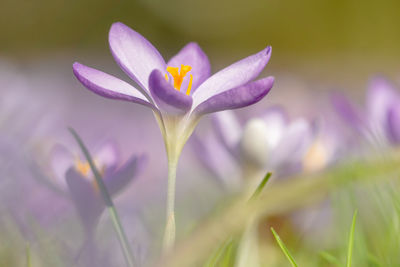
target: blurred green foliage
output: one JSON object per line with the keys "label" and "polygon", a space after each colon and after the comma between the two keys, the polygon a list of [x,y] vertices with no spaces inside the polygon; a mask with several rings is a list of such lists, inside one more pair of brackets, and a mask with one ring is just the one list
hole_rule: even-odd
{"label": "blurred green foliage", "polygon": [[385,55],[399,55],[398,48],[400,44],[400,17],[397,13],[400,9],[400,2],[393,0],[380,1],[364,0],[330,0],[326,1],[312,0],[297,1],[261,0],[242,1],[234,0],[204,0],[200,1],[188,0],[69,0],[2,0],[0,11],[0,28],[1,36],[0,48],[4,51],[18,53],[25,51],[39,51],[51,49],[91,47],[96,46],[104,49],[105,38],[110,25],[113,21],[122,21],[139,31],[157,44],[163,42],[163,49],[180,45],[185,41],[196,40],[207,46],[234,50],[246,48],[260,47],[267,43],[278,49],[279,53],[294,56],[317,56],[322,53],[359,53],[366,56]]}
{"label": "blurred green foliage", "polygon": [[69,64],[78,58],[90,57],[107,58],[107,62],[113,62],[108,50],[107,35],[111,24],[116,21],[124,22],[150,40],[161,52],[166,59],[173,55],[188,41],[197,41],[210,57],[213,71],[261,49],[267,45],[273,45],[273,56],[268,68],[268,74],[289,73],[300,76],[305,80],[319,81],[352,91],[359,91],[369,77],[377,73],[382,73],[393,79],[397,79],[400,66],[399,56],[400,36],[400,2],[393,0],[378,1],[366,0],[302,0],[251,0],[247,1],[229,0],[172,0],[168,1],[154,0],[2,0],[0,8],[0,58],[10,58],[20,60],[24,63],[31,59],[42,59],[49,55],[66,56],[71,59],[62,59]]}

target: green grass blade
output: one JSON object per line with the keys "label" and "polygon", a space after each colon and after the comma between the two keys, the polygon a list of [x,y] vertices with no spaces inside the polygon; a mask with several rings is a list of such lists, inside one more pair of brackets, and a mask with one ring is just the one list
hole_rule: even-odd
{"label": "green grass blade", "polygon": [[272,226],[271,228],[270,228],[278,244],[283,252],[286,256],[289,261],[293,267],[298,267],[298,266],[294,259],[285,245],[273,228]]}
{"label": "green grass blade", "polygon": [[250,199],[255,199],[262,191],[265,186],[269,180],[272,174],[271,172],[268,172],[260,183],[257,187],[255,191],[251,197]]}
{"label": "green grass blade", "polygon": [[69,130],[79,145],[88,162],[93,173],[95,177],[96,182],[99,188],[108,210],[112,220],[114,228],[117,234],[126,262],[129,267],[133,267],[134,263],[133,258],[131,254],[131,249],[127,238],[121,223],[116,209],[99,172],[95,165],[93,160],[88,150],[79,136],[73,128],[69,128]]}
{"label": "green grass blade", "polygon": [[351,267],[354,242],[355,222],[356,224],[357,209],[354,213],[351,227],[349,239],[348,245],[347,262],[346,266],[349,267]]}

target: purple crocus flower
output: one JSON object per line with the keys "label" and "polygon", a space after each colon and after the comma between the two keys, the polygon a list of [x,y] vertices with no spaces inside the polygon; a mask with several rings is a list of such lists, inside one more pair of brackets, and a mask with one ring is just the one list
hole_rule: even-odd
{"label": "purple crocus flower", "polygon": [[302,163],[303,171],[308,172],[315,172],[323,170],[335,164],[339,161],[352,155],[354,148],[354,142],[343,128],[338,125],[337,116],[330,110],[325,110],[321,107],[318,111],[319,117],[314,122],[314,136],[313,141],[303,159]]}
{"label": "purple crocus flower", "polygon": [[337,112],[343,120],[359,133],[363,135],[368,140],[373,143],[382,146],[386,146],[391,144],[396,145],[400,144],[400,93],[391,82],[381,77],[376,77],[371,80],[366,95],[366,100],[365,111],[355,105],[343,95],[339,94],[335,94],[332,98],[333,104]]}
{"label": "purple crocus flower", "polygon": [[[215,149],[223,149],[230,154],[235,163],[231,165],[240,166],[242,179],[243,181],[247,180],[256,185],[263,176],[267,170],[275,172],[274,174],[280,176],[290,173],[301,164],[314,139],[314,130],[311,124],[304,119],[300,118],[289,122],[288,116],[282,108],[278,107],[271,107],[265,111],[263,115],[259,117],[250,119],[244,126],[241,125],[235,115],[232,111],[224,111],[213,116],[214,127],[217,135],[223,145],[218,147],[214,143],[202,142],[197,145],[202,160],[215,174],[227,173],[227,171],[219,169],[228,166],[228,163],[220,165],[211,164],[207,161],[211,159]],[[219,177],[225,181],[226,177]]]}
{"label": "purple crocus flower", "polygon": [[[74,203],[79,216],[80,217],[86,233],[90,235],[94,229],[105,207],[105,205],[98,187],[89,165],[78,153],[74,154],[65,147],[59,144],[54,147],[52,151],[52,168],[58,181],[57,183],[62,190],[68,191]],[[103,176],[104,182],[111,196],[114,196],[124,188],[141,172],[146,161],[145,156],[133,156],[124,164],[119,167],[119,157],[117,148],[114,143],[108,142],[103,145],[100,149],[93,154],[94,161],[97,167]]]}
{"label": "purple crocus flower", "polygon": [[274,80],[273,76],[253,81],[265,67],[269,60],[271,53],[271,46],[255,54],[239,61],[211,76],[210,75],[210,64],[206,55],[196,43],[189,43],[166,63],[160,54],[152,44],[138,33],[123,24],[118,22],[113,24],[109,33],[109,42],[111,51],[115,59],[124,72],[138,84],[138,88],[108,74],[81,64],[77,62],[73,65],[74,74],[81,83],[90,90],[104,97],[134,102],[151,108],[154,112],[165,140],[167,148],[167,153],[176,157],[191,134],[200,117],[205,114],[222,110],[240,108],[253,104],[261,100],[271,90]]}
{"label": "purple crocus flower", "polygon": [[261,51],[237,62],[211,76],[210,71],[210,64],[206,55],[196,43],[189,43],[166,63],[155,47],[141,35],[120,22],[112,24],[109,34],[109,43],[112,54],[117,63],[130,78],[140,86],[135,87],[113,76],[78,63],[74,63],[73,70],[76,77],[84,86],[95,93],[108,98],[129,101],[146,106],[152,109],[162,132],[167,152],[169,172],[168,180],[167,219],[166,235],[164,239],[164,247],[169,248],[174,243],[175,231],[174,204],[176,169],[179,157],[185,143],[192,133],[202,115],[223,110],[241,108],[258,102],[269,92],[275,82],[273,77],[262,78],[254,81],[268,63],[271,53],[271,47],[267,47]]}

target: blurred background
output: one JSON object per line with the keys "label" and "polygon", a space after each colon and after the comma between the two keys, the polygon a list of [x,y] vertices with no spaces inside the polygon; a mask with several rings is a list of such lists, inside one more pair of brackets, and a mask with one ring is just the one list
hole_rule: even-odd
{"label": "blurred background", "polygon": [[[125,223],[136,226],[130,228],[129,235],[143,246],[135,247],[135,253],[145,262],[158,256],[163,229],[166,180],[166,159],[161,135],[151,112],[142,106],[104,99],[89,92],[72,75],[72,63],[77,61],[102,70],[129,81],[114,61],[108,47],[108,32],[112,22],[123,22],[150,40],[167,60],[189,41],[196,41],[209,56],[213,73],[228,65],[269,45],[273,48],[271,60],[261,76],[274,75],[277,81],[270,94],[254,107],[238,111],[239,116],[247,118],[275,104],[283,105],[292,116],[304,115],[308,118],[330,111],[328,95],[333,91],[345,92],[362,104],[369,77],[381,74],[400,84],[400,2],[393,0],[380,1],[364,0],[295,1],[263,0],[201,0],[112,0],[1,0],[0,7],[0,123],[0,162],[2,166],[0,188],[1,207],[0,232],[18,232],[18,239],[12,234],[0,239],[17,240],[13,252],[8,251],[12,245],[1,245],[5,255],[24,253],[26,243],[30,243],[44,266],[56,266],[63,258],[67,263],[79,248],[73,245],[82,241],[79,232],[70,235],[70,230],[79,228],[73,218],[76,214],[69,200],[54,201],[59,198],[52,188],[37,182],[37,171],[56,184],[49,166],[52,148],[59,143],[79,152],[67,129],[70,125],[77,130],[92,150],[109,139],[117,142],[123,162],[133,154],[146,154],[149,161],[143,171],[116,201]],[[208,214],[223,197],[223,190],[198,161],[195,149],[189,144],[183,152],[178,171],[177,219],[181,227],[179,235],[184,236],[194,229],[198,220]],[[99,239],[105,242],[102,247],[105,251],[115,245],[111,223],[102,217]],[[46,256],[50,244],[69,248],[63,253],[54,252],[54,259]],[[10,261],[0,257],[0,262],[5,266],[21,266],[10,255]],[[209,122],[207,118],[199,126],[199,131],[210,128]],[[118,255],[114,262],[122,262],[122,257]],[[9,221],[18,223],[11,227]]]}
{"label": "blurred background", "polygon": [[59,0],[23,1],[2,0],[0,14],[1,40],[0,47],[2,57],[15,59],[21,62],[65,56],[65,61],[83,57],[77,51],[88,56],[93,55],[112,62],[107,43],[107,33],[112,22],[121,21],[140,32],[155,44],[165,57],[173,54],[188,41],[197,41],[210,56],[214,71],[225,63],[253,52],[268,44],[274,48],[274,55],[269,68],[270,72],[283,71],[301,75],[307,78],[320,79],[348,87],[348,82],[362,81],[372,72],[382,72],[388,75],[395,75],[399,65],[397,58],[399,54],[400,33],[398,12],[400,5],[396,0],[376,1],[360,1],[356,0],[336,1],[323,1],[311,0],[301,1],[253,0],[249,1],[225,0],[217,1],[151,0],[133,1],[123,0],[111,1],[99,0],[71,1],[67,2]]}

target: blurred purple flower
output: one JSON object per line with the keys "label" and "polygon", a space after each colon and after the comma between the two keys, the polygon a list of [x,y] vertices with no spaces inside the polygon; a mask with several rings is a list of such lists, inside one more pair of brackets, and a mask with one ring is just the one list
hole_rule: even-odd
{"label": "blurred purple flower", "polygon": [[335,94],[332,98],[333,105],[337,112],[345,122],[358,132],[366,137],[371,142],[383,146],[394,144],[396,145],[400,143],[400,93],[396,90],[395,86],[385,79],[381,77],[375,77],[370,82],[366,96],[366,104],[365,111],[359,108],[344,96],[340,94]]}
{"label": "blurred purple flower", "polygon": [[316,122],[315,129],[315,135],[313,140],[302,160],[302,167],[305,172],[313,172],[322,170],[338,161],[340,156],[343,156],[343,154],[349,155],[349,151],[350,145],[346,139],[340,131],[338,131],[337,126],[334,122],[328,121],[326,117],[322,117]]}
{"label": "blurred purple flower", "polygon": [[[239,166],[242,178],[261,179],[266,171],[274,171],[276,175],[280,176],[290,173],[299,166],[310,147],[313,141],[314,135],[314,131],[312,125],[304,119],[297,119],[290,122],[284,110],[278,107],[274,107],[266,110],[263,116],[251,119],[242,127],[232,111],[226,111],[215,114],[213,118],[214,126],[217,135],[223,145],[217,145],[213,142],[207,142],[208,139],[202,142],[198,139],[197,150],[199,150],[200,160],[222,179],[232,178],[232,174],[227,170],[228,166],[234,165]],[[214,151],[222,149],[229,153],[236,164],[223,163],[225,164],[212,164]],[[229,174],[231,177],[221,177],[221,174]],[[226,157],[224,157],[225,162],[230,160]],[[238,172],[237,167],[234,172]]]}
{"label": "blurred purple flower", "polygon": [[[105,207],[104,203],[89,165],[87,161],[82,159],[78,154],[74,154],[65,147],[61,145],[57,145],[53,148],[52,155],[52,167],[55,175],[58,180],[58,184],[63,185],[65,190],[68,190],[83,224],[85,231],[89,234],[93,231]],[[108,142],[103,145],[97,152],[93,154],[93,158],[97,167],[103,176],[104,182],[111,196],[114,196],[128,185],[142,170],[146,162],[146,157],[134,155],[122,166],[117,166],[120,161],[117,148],[114,143]]]}

